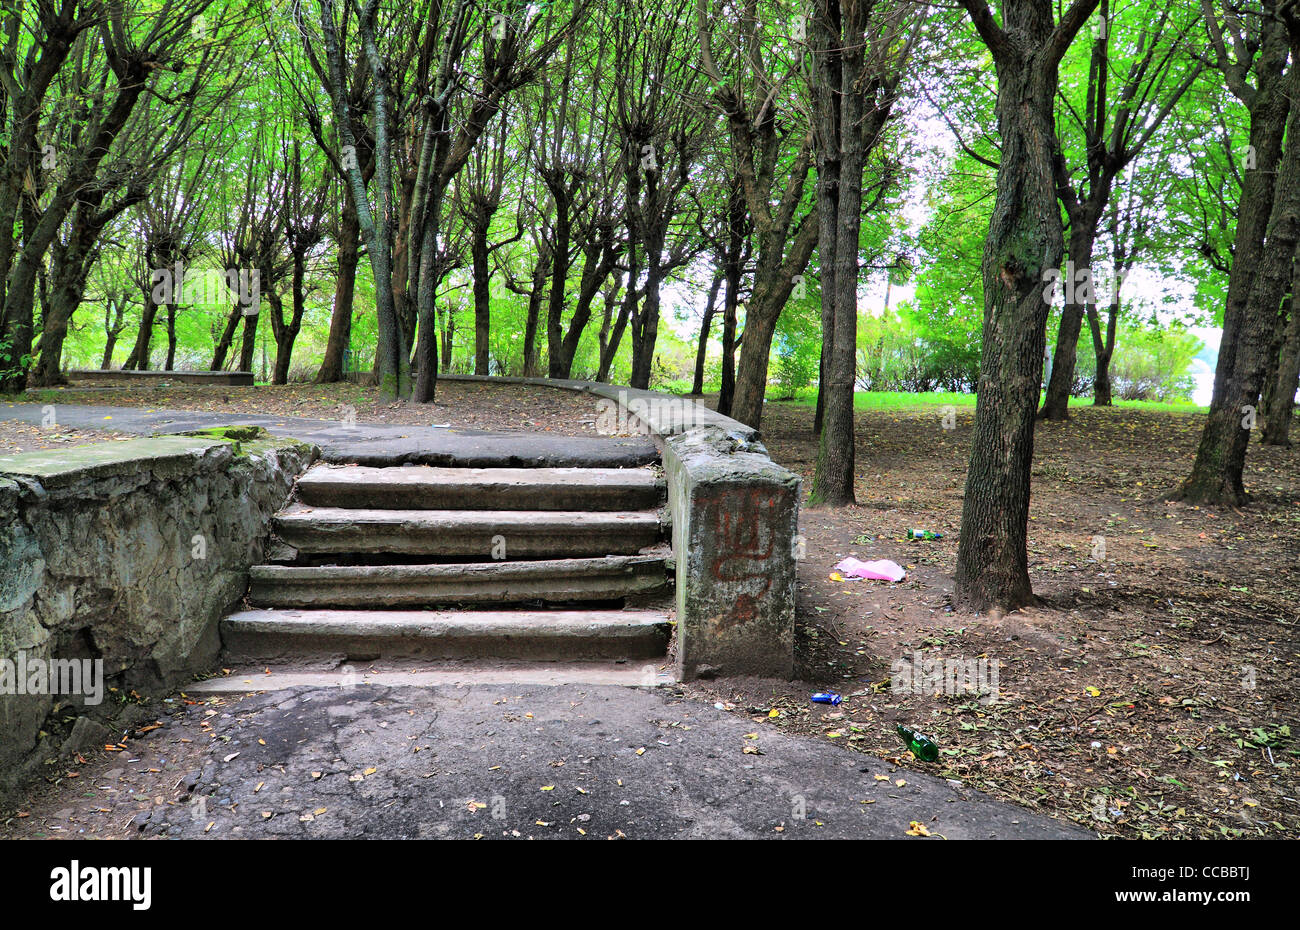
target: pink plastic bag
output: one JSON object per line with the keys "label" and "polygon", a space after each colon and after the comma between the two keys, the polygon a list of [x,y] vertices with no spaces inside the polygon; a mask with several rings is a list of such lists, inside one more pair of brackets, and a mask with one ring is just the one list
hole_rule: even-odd
{"label": "pink plastic bag", "polygon": [[834,570],[839,572],[843,575],[873,580],[882,580],[894,582],[902,581],[906,576],[906,571],[896,563],[890,560],[883,560],[868,562],[863,562],[853,557],[848,557],[834,566]]}

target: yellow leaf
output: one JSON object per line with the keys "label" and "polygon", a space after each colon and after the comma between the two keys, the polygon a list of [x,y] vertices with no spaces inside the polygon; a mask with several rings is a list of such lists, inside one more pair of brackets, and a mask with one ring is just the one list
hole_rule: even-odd
{"label": "yellow leaf", "polygon": [[548,786],[544,786],[539,789],[542,791],[550,791],[554,790],[554,785],[550,785]]}
{"label": "yellow leaf", "polygon": [[780,715],[780,710],[773,708],[775,709],[770,710],[768,716],[770,718],[778,718]]}
{"label": "yellow leaf", "polygon": [[918,821],[911,821],[908,829],[904,834],[911,836],[930,836],[930,833],[924,824]]}

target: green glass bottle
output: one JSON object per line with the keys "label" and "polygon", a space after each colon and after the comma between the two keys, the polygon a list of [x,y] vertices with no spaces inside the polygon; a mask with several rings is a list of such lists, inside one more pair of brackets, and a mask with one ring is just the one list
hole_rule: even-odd
{"label": "green glass bottle", "polygon": [[931,763],[937,759],[939,752],[937,744],[929,738],[899,723],[896,730],[904,743],[916,758]]}

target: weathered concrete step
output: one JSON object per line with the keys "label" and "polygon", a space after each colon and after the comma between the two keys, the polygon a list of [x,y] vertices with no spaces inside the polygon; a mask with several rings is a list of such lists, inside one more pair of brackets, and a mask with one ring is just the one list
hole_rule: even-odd
{"label": "weathered concrete step", "polygon": [[665,659],[638,660],[538,661],[477,659],[473,660],[421,660],[417,658],[383,660],[339,666],[335,660],[316,657],[299,662],[251,663],[231,662],[226,674],[188,684],[185,692],[195,694],[248,693],[303,688],[332,688],[368,685],[424,688],[453,685],[535,685],[556,686],[569,684],[650,687],[675,683],[676,678]]}
{"label": "weathered concrete step", "polygon": [[435,565],[326,566],[321,567],[262,565],[251,568],[249,602],[258,607],[298,607],[379,608],[449,604],[560,602],[611,600],[659,591],[667,586],[668,576],[665,558],[650,556],[610,556],[598,558]]}
{"label": "weathered concrete step", "polygon": [[321,507],[482,510],[631,511],[660,507],[665,498],[664,480],[649,468],[445,468],[416,465],[386,467],[317,465],[297,480],[297,495],[304,504]]}
{"label": "weathered concrete step", "polygon": [[664,657],[671,630],[669,617],[661,611],[639,610],[434,612],[426,611],[304,610],[247,610],[223,619],[220,628],[227,658],[234,661],[264,661],[323,654],[341,654],[355,661],[405,657],[454,659],[485,658],[541,660],[642,659]]}
{"label": "weathered concrete step", "polygon": [[619,512],[430,510],[350,509],[293,505],[274,518],[275,531],[281,540],[303,553],[385,553],[442,557],[468,557],[481,560],[632,554],[660,542],[663,532],[657,511]]}

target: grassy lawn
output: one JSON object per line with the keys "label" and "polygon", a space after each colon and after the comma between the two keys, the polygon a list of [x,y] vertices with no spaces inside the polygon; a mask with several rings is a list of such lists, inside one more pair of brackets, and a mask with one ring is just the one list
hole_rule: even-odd
{"label": "grassy lawn", "polygon": [[[961,408],[975,408],[976,395],[951,392],[932,392],[920,393],[898,392],[858,391],[855,395],[855,410],[912,410],[951,405]],[[1115,400],[1114,408],[1130,410],[1186,414],[1207,413],[1208,407],[1189,402],[1172,402],[1129,400]],[[770,402],[815,406],[817,394],[815,386],[793,391],[770,384],[765,398]],[[660,389],[669,392],[687,394],[691,384],[685,380],[666,383]],[[1072,399],[1071,407],[1092,407],[1091,398]],[[716,387],[707,392],[716,395]]]}

